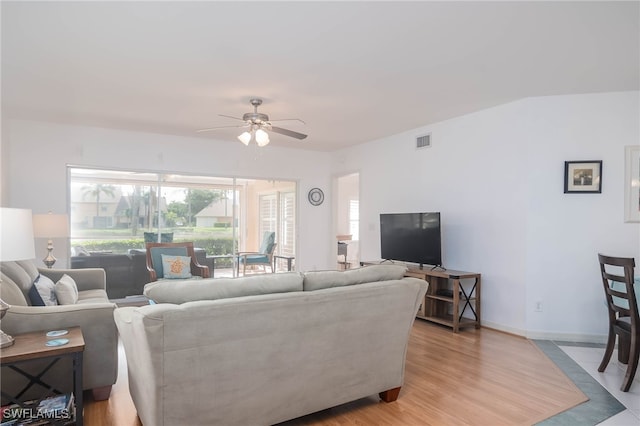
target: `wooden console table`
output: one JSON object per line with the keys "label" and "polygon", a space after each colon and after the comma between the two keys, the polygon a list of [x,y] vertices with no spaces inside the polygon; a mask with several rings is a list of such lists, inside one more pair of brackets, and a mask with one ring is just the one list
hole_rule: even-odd
{"label": "wooden console table", "polygon": [[[472,326],[479,329],[481,325],[481,274],[477,273],[452,270],[444,270],[440,268],[430,269],[430,266],[422,269],[412,266],[408,266],[405,276],[418,278],[429,282],[429,287],[424,300],[417,313],[416,317],[429,321],[451,327],[454,333],[458,332],[460,328]],[[364,265],[380,264],[380,262],[360,262]],[[463,316],[468,308],[473,318]]]}

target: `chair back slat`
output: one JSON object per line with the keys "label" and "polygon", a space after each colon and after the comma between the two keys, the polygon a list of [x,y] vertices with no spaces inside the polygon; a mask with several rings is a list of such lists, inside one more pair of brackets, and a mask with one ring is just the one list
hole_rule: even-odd
{"label": "chair back slat", "polygon": [[[637,302],[634,286],[634,272],[635,262],[634,258],[627,258],[606,256],[599,254],[600,269],[608,307],[610,314],[616,319],[622,317],[630,317],[631,321],[639,322]],[[624,275],[621,275],[617,272],[622,268]],[[611,268],[616,268],[616,272],[612,272]]]}

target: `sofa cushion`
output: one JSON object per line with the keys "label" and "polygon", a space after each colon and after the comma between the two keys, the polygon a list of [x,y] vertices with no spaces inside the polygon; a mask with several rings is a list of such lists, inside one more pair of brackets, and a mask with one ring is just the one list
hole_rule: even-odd
{"label": "sofa cushion", "polygon": [[244,296],[301,291],[303,279],[301,274],[296,272],[289,273],[267,274],[236,278],[224,278],[176,281],[159,281],[146,284],[144,290],[144,295],[158,303],[171,303],[180,304],[191,301],[223,299]]}
{"label": "sofa cushion", "polygon": [[191,258],[188,256],[176,256],[161,254],[164,279],[165,278],[170,279],[184,279],[192,277],[190,266],[191,262]]}
{"label": "sofa cushion", "polygon": [[38,276],[37,269],[35,275],[27,271],[21,264],[23,262],[7,261],[1,264],[2,273],[14,282],[22,292],[26,300],[29,301],[29,292],[35,280]]}
{"label": "sofa cushion", "polygon": [[29,292],[29,296],[32,306],[54,306],[59,305],[55,291],[55,285],[51,279],[40,274],[35,280]]}
{"label": "sofa cushion", "polygon": [[34,260],[26,260],[22,261],[18,261],[16,262],[29,276],[32,281],[33,282],[40,274],[39,270],[38,269]]}
{"label": "sofa cushion", "polygon": [[303,282],[304,291],[310,291],[334,287],[338,287],[373,282],[402,279],[407,269],[405,265],[371,265],[360,268],[343,271],[311,271],[304,273],[304,284]]}
{"label": "sofa cushion", "polygon": [[89,290],[85,290],[78,293],[78,299],[76,304],[101,303],[109,302],[108,296],[106,291],[101,289],[93,289]]}
{"label": "sofa cushion", "polygon": [[75,304],[78,300],[78,289],[75,281],[68,274],[64,274],[58,281],[55,285],[55,294],[58,300],[58,303],[62,305],[68,305]]}
{"label": "sofa cushion", "polygon": [[0,295],[1,299],[10,305],[19,306],[28,306],[29,304],[24,294],[18,286],[7,276],[0,269]]}

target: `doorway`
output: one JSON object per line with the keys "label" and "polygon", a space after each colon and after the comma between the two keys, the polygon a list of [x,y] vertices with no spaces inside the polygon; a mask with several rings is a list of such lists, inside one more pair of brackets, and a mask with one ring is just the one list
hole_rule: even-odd
{"label": "doorway", "polygon": [[358,266],[360,258],[359,242],[360,224],[360,192],[359,173],[352,173],[345,175],[336,177],[335,181],[336,207],[336,211],[334,217],[334,228],[337,242],[336,247],[336,252],[337,266],[338,270],[343,270]]}

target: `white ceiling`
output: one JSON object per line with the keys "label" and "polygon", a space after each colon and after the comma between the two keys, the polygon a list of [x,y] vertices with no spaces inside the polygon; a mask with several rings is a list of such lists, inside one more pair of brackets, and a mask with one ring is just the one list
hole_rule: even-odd
{"label": "white ceiling", "polygon": [[236,144],[237,129],[196,134],[195,129],[237,124],[219,113],[239,117],[252,110],[248,99],[259,96],[265,100],[260,110],[272,119],[301,118],[307,124],[281,123],[277,125],[310,135],[304,142],[272,133],[272,145],[327,151],[372,140],[525,97],[640,89],[640,3],[636,2],[215,2],[2,2],[2,116],[228,140]]}

